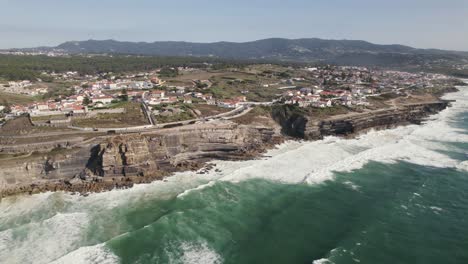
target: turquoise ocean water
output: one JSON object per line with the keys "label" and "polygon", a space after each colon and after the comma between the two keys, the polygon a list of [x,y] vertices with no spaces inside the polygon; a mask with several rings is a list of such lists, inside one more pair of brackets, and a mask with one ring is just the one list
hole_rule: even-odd
{"label": "turquoise ocean water", "polygon": [[218,162],[217,167],[221,171],[202,175],[189,172],[178,174],[167,181],[138,186],[128,190],[120,190],[83,197],[64,193],[51,193],[7,198],[0,202],[0,263],[315,263],[468,263],[468,87],[446,97],[457,100],[450,109],[432,117],[424,125],[401,127],[392,130],[371,132],[356,139],[349,140],[330,138],[315,142],[288,142],[269,152],[266,158],[254,161],[234,162]]}

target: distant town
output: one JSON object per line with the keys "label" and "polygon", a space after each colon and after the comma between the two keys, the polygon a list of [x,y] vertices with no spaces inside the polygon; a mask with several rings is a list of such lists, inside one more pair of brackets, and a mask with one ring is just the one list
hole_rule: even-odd
{"label": "distant town", "polygon": [[[128,119],[134,119],[128,124],[120,122],[122,126],[144,125],[179,121],[214,116],[232,109],[248,109],[248,106],[281,104],[301,107],[328,108],[339,106],[354,108],[366,108],[372,104],[369,99],[391,94],[396,96],[420,89],[427,89],[444,84],[450,77],[440,74],[417,73],[383,70],[374,70],[363,67],[340,67],[332,66],[293,68],[267,64],[268,65],[251,65],[243,69],[232,69],[220,71],[214,71],[185,67],[155,69],[151,71],[128,74],[115,74],[111,72],[92,75],[81,75],[75,71],[58,73],[54,72],[43,72],[42,76],[50,81],[36,80],[10,81],[0,85],[0,92],[29,97],[28,103],[11,103],[4,99],[0,107],[4,121],[26,114],[30,116],[35,123],[40,125],[97,128],[107,122],[100,122],[98,117],[104,115],[108,120],[141,108],[141,113]],[[48,99],[44,99],[46,94],[50,96],[56,81],[64,87]],[[134,121],[142,119],[141,124]]]}

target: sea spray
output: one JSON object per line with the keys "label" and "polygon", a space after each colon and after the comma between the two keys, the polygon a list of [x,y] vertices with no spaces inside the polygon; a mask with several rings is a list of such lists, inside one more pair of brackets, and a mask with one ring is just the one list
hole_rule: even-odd
{"label": "sea spray", "polygon": [[11,263],[156,263],[311,263],[315,261],[328,261],[332,263],[392,263],[401,262],[412,263],[416,258],[426,263],[463,263],[467,261],[466,219],[468,207],[466,167],[468,148],[468,126],[467,122],[468,90],[462,87],[460,92],[447,95],[446,99],[458,99],[451,107],[432,117],[421,126],[414,125],[382,131],[374,131],[351,140],[330,137],[317,142],[288,142],[271,151],[261,160],[237,162],[217,161],[217,169],[203,175],[190,172],[179,173],[165,181],[136,186],[131,189],[92,194],[87,197],[70,195],[65,193],[50,193],[6,198],[0,204],[0,263]]}

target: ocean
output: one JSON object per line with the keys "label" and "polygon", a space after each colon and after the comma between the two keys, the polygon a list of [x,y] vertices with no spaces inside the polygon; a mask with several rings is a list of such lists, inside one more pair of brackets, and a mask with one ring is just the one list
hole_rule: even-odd
{"label": "ocean", "polygon": [[307,263],[311,264],[340,263],[468,263],[468,87],[463,87],[460,92],[448,94],[445,98],[457,100],[452,107],[432,117],[421,126],[413,125],[382,131],[372,131],[355,139],[343,139],[332,137],[313,142],[288,142],[269,152],[261,159],[241,162],[215,161],[217,169],[205,174],[190,172],[179,173],[165,181],[136,186],[131,189],[92,194],[86,197],[59,192],[5,198],[0,203],[0,263],[201,263]]}

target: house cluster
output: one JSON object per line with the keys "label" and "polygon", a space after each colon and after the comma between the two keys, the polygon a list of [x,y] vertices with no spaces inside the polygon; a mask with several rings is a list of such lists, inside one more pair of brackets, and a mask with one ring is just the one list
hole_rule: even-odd
{"label": "house cluster", "polygon": [[46,87],[32,87],[33,83],[27,80],[23,80],[25,81],[12,81],[0,86],[0,91],[17,94],[19,94],[31,96],[35,96],[44,94],[48,92],[48,88]]}
{"label": "house cluster", "polygon": [[289,90],[283,93],[282,100],[279,100],[287,104],[296,104],[302,107],[310,107],[308,106],[323,108],[327,107],[331,107],[335,105],[344,105],[348,106],[359,105],[369,105],[366,99],[366,95],[373,94],[374,90],[370,89],[353,89],[352,91],[344,90],[324,90],[317,88],[312,89],[310,88],[302,88],[298,90]]}
{"label": "house cluster", "polygon": [[213,105],[215,105],[217,101],[214,99],[213,95],[209,93],[205,94],[200,92],[194,92],[186,94],[186,96],[198,99],[199,100],[206,102],[206,104]]}
{"label": "house cluster", "polygon": [[195,101],[212,105],[216,105],[218,102],[214,98],[212,94],[197,92],[191,92],[185,93],[183,87],[176,87],[175,90],[169,91],[159,90],[155,90],[147,92],[142,95],[143,101],[149,105],[172,104],[182,102],[186,104],[191,104]]}
{"label": "house cluster", "polygon": [[42,72],[42,75],[45,76],[49,75],[49,76],[59,80],[63,80],[74,79],[79,77],[79,73],[76,71],[67,71],[69,72],[57,73],[53,72],[49,74],[50,73],[44,72]]}
{"label": "house cluster", "polygon": [[241,106],[242,104],[243,103],[247,101],[245,96],[240,96],[229,99],[217,101],[217,105],[220,107],[227,108],[236,108]]}
{"label": "house cluster", "polygon": [[179,101],[179,97],[174,95],[168,95],[170,94],[163,90],[155,90],[145,93],[143,93],[142,98],[143,96],[143,101],[149,105],[170,104],[176,103]]}
{"label": "house cluster", "polygon": [[76,115],[77,114],[83,114],[88,112],[88,105],[92,106],[95,108],[102,108],[118,99],[113,96],[104,93],[100,91],[96,91],[91,89],[81,89],[74,95],[59,99],[42,102],[37,102],[25,105],[11,105],[11,115],[19,115],[28,113],[32,116],[46,116],[70,114]]}
{"label": "house cluster", "polygon": [[104,80],[92,82],[85,82],[81,85],[87,86],[93,89],[98,90],[117,90],[128,89],[137,90],[152,89],[159,86],[163,85],[164,83],[162,80],[156,77],[152,77],[151,79],[147,80],[136,80],[126,79],[108,80]]}
{"label": "house cluster", "polygon": [[[385,93],[398,93],[404,89],[430,88],[434,86],[434,81],[448,79],[447,76],[439,74],[417,73],[411,73],[396,71],[379,71],[373,70],[363,67],[325,67],[321,68],[306,68],[305,71],[309,73],[303,78],[293,78],[281,81],[294,86],[290,86],[279,88],[287,91],[283,93],[279,101],[289,104],[297,104],[302,107],[306,107],[310,106],[323,108],[338,105],[354,106],[359,105],[368,105],[367,97],[379,95]],[[305,81],[312,84],[312,88],[296,86],[293,84]]]}
{"label": "house cluster", "polygon": [[9,50],[2,50],[1,49],[0,54],[8,55],[25,56],[40,56],[57,57],[61,57],[68,56],[68,54],[64,52],[56,51],[29,51]]}
{"label": "house cluster", "polygon": [[141,97],[144,102],[151,106],[163,104],[174,104],[180,102],[187,104],[191,104],[195,101],[200,103],[204,103],[210,105],[216,105],[220,107],[227,108],[236,108],[240,106],[244,102],[246,102],[246,96],[239,96],[228,99],[222,100],[216,100],[211,93],[193,92],[185,92],[185,87],[173,87],[168,89],[170,91],[160,90],[156,90],[141,92],[131,91],[127,93],[131,97]]}
{"label": "house cluster", "polygon": [[339,89],[348,88],[353,85],[369,87],[380,90],[389,90],[401,88],[419,88],[432,87],[434,81],[448,79],[449,77],[441,74],[421,73],[412,73],[397,71],[377,70],[369,69],[365,67],[326,67],[322,68],[308,68],[307,71],[309,72],[308,77],[318,85],[326,87]]}
{"label": "house cluster", "polygon": [[23,80],[25,81],[16,81],[18,82],[12,81],[8,82],[8,84],[10,87],[19,88],[23,88],[28,87],[32,85],[31,81],[27,80]]}

